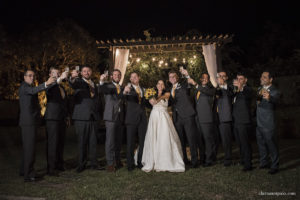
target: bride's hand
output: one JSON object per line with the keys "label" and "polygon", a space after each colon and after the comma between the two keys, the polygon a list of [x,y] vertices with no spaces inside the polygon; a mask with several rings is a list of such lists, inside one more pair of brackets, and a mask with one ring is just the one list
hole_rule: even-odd
{"label": "bride's hand", "polygon": [[157,104],[157,102],[155,98],[151,98],[149,101],[152,106],[156,104]]}

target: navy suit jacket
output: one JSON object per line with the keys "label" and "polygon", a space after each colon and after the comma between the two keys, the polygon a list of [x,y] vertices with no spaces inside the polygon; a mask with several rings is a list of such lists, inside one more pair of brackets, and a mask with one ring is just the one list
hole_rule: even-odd
{"label": "navy suit jacket", "polygon": [[200,95],[198,101],[197,98],[197,92],[195,97],[197,115],[198,121],[201,123],[211,123],[214,121],[213,116],[213,105],[215,92],[215,88],[211,87],[213,86],[208,86],[204,87],[199,85],[196,92],[200,91]]}
{"label": "navy suit jacket", "polygon": [[235,124],[251,124],[251,105],[252,95],[252,91],[251,87],[247,86],[244,86],[243,91],[239,92],[238,92],[234,95],[235,101],[233,104],[233,119]]}
{"label": "navy suit jacket", "polygon": [[91,121],[96,121],[100,119],[99,102],[100,104],[99,95],[99,86],[94,83],[95,86],[94,91],[94,96],[92,97],[90,93],[90,88],[89,84],[85,82],[82,78],[77,78],[73,81],[75,82],[69,81],[70,86],[75,90],[74,95],[74,110],[72,115],[72,119],[75,120]]}
{"label": "navy suit jacket", "polygon": [[[67,95],[63,87],[56,84],[55,86],[46,89],[47,102],[46,109],[44,117],[45,120],[64,120],[68,115],[68,108]],[[61,95],[61,93],[59,87],[62,87],[65,93],[65,98],[63,99]]]}

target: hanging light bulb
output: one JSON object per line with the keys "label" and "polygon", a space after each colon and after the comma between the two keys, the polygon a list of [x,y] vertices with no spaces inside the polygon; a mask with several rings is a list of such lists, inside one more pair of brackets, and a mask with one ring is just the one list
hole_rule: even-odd
{"label": "hanging light bulb", "polygon": [[168,63],[165,63],[165,66],[168,66]]}
{"label": "hanging light bulb", "polygon": [[155,61],[157,59],[154,57],[153,56],[152,61]]}
{"label": "hanging light bulb", "polygon": [[185,57],[184,59],[183,57],[183,63],[187,62],[186,61]]}
{"label": "hanging light bulb", "polygon": [[195,55],[192,57],[195,59],[198,57]]}
{"label": "hanging light bulb", "polygon": [[141,59],[139,58],[138,57],[136,61],[139,62],[140,62]]}
{"label": "hanging light bulb", "polygon": [[176,62],[177,62],[177,58],[172,59]]}
{"label": "hanging light bulb", "polygon": [[163,64],[164,62],[162,59],[160,62],[159,60],[159,64]]}

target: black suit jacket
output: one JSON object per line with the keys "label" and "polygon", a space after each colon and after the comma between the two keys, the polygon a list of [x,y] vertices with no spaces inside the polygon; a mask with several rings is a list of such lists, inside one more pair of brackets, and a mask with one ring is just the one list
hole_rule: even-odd
{"label": "black suit jacket", "polygon": [[196,112],[193,106],[192,100],[190,98],[190,94],[189,96],[190,90],[188,83],[185,81],[181,83],[178,83],[177,87],[175,90],[175,98],[173,98],[172,94],[172,90],[170,90],[171,95],[170,96],[169,101],[169,105],[173,106],[172,107],[172,113],[173,121],[176,122],[178,117],[178,115],[182,118],[188,118],[196,115]]}
{"label": "black suit jacket", "polygon": [[112,82],[109,83],[105,83],[99,87],[101,92],[104,94],[105,102],[105,106],[103,116],[103,120],[108,121],[113,121],[120,120],[122,123],[124,120],[124,112],[123,89],[124,88],[120,87],[120,92],[118,95],[116,87]]}
{"label": "black suit jacket", "polygon": [[131,124],[135,125],[139,123],[142,117],[145,117],[146,119],[146,113],[145,109],[149,104],[147,100],[146,100],[144,96],[145,92],[144,88],[141,87],[143,91],[143,96],[141,99],[141,103],[139,103],[138,95],[135,90],[133,86],[131,86],[131,90],[129,93],[129,94],[124,95],[124,97],[126,101],[126,109],[125,120],[125,124]]}
{"label": "black suit jacket", "polygon": [[232,105],[233,89],[227,85],[227,89],[219,88],[216,91],[216,95],[215,102],[214,111],[216,115],[216,120],[219,122],[231,122],[232,120]]}
{"label": "black suit jacket", "polygon": [[93,120],[99,120],[100,118],[99,105],[99,86],[94,83],[95,87],[94,89],[95,95],[91,97],[89,84],[85,82],[82,78],[76,78],[73,82],[69,81],[70,86],[75,90],[74,95],[74,110],[72,115],[72,119],[75,120],[82,120],[86,121]]}
{"label": "black suit jacket", "polygon": [[251,104],[252,94],[252,90],[248,85],[244,86],[243,91],[235,93],[234,96],[235,99],[233,105],[233,120],[235,124],[250,124],[251,122]]}
{"label": "black suit jacket", "polygon": [[[215,92],[215,88],[211,86],[208,86],[208,85],[204,87],[199,85],[195,96],[196,108],[198,121],[201,123],[211,123],[214,121],[213,116],[213,105]],[[197,99],[197,95],[198,91],[200,91],[200,95],[198,101]]]}
{"label": "black suit jacket", "polygon": [[[270,93],[270,97],[269,101],[265,99],[261,99],[260,101],[257,101],[256,117],[257,117],[257,126],[260,127],[270,130],[273,130],[275,127],[275,112],[274,114],[275,107],[279,100],[280,96],[280,93],[273,85],[269,87]],[[259,90],[261,89],[260,87]]]}
{"label": "black suit jacket", "polygon": [[[40,92],[46,89],[45,84],[44,82],[36,87],[35,87],[25,82],[22,82],[20,87],[19,90],[19,100],[20,110],[19,125],[22,126],[27,126],[34,125],[38,124],[39,121],[41,116],[40,111],[40,107],[38,97],[38,92]],[[52,86],[48,86],[49,88]]]}
{"label": "black suit jacket", "polygon": [[[47,102],[46,109],[44,117],[45,120],[64,120],[68,115],[68,111],[67,96],[65,91],[63,87],[56,84],[55,86],[46,89]],[[63,99],[61,95],[61,93],[59,87],[62,87],[65,93],[65,98]]]}

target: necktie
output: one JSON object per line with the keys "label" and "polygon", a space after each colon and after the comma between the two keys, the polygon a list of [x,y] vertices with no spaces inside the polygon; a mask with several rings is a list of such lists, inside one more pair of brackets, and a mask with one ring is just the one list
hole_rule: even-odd
{"label": "necktie", "polygon": [[60,93],[63,100],[65,97],[65,93],[62,87],[60,86],[59,85]]}
{"label": "necktie", "polygon": [[174,84],[172,91],[172,97],[175,98],[175,92],[176,86]]}
{"label": "necktie", "polygon": [[199,99],[201,92],[199,90],[197,93],[197,97],[196,95],[197,101]]}
{"label": "necktie", "polygon": [[136,91],[138,95],[139,103],[141,103],[141,93],[139,85],[137,88],[136,86]]}
{"label": "necktie", "polygon": [[95,90],[93,84],[94,83],[90,80],[88,80],[89,87],[90,91],[90,96],[93,98],[95,95]]}
{"label": "necktie", "polygon": [[120,85],[116,84],[117,94],[121,93],[120,92]]}

